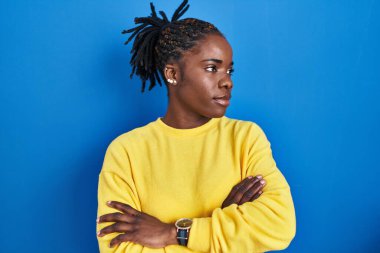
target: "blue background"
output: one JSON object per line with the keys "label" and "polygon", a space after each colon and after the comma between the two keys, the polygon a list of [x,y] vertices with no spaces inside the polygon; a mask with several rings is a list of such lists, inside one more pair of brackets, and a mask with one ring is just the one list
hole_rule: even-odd
{"label": "blue background", "polygon": [[[282,0],[210,1],[192,0],[190,9],[183,17],[195,17],[212,22],[227,36],[234,50],[235,65],[233,99],[227,113],[229,117],[255,121],[263,128],[272,144],[273,153],[279,167],[291,185],[297,217],[297,235],[286,252],[380,252],[380,244],[376,242],[380,234],[379,176],[380,110],[379,102],[380,62],[380,1],[372,0]],[[129,79],[130,69],[129,62],[131,45],[123,46],[126,37],[120,30],[133,27],[133,17],[150,15],[149,1],[82,1],[15,0],[0,2],[1,35],[0,46],[0,120],[1,202],[0,251],[5,253],[14,252],[98,252],[95,230],[97,181],[106,149],[112,138],[164,115],[167,103],[165,87],[154,89],[141,95],[138,78]],[[158,1],[154,2],[158,10],[164,10],[170,17],[181,1]]]}

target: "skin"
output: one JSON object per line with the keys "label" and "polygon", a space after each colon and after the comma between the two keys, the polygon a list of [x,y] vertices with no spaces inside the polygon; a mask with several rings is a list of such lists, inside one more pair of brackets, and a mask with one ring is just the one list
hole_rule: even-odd
{"label": "skin", "polygon": [[177,84],[169,84],[169,101],[168,108],[163,120],[166,124],[173,127],[182,129],[198,127],[206,123],[212,118],[218,118],[225,115],[226,107],[217,104],[213,98],[227,94],[230,95],[233,84],[231,79],[232,61],[232,49],[227,40],[218,35],[209,35],[204,39],[199,41],[195,49],[185,52],[179,62],[167,64],[164,72],[165,78],[174,80]]}
{"label": "skin", "polygon": [[[208,35],[201,41],[194,48],[184,53],[181,59],[177,62],[167,63],[164,73],[165,78],[175,80],[176,83],[169,84],[169,102],[166,114],[162,119],[166,124],[175,128],[184,129],[197,127],[206,123],[212,118],[222,117],[228,108],[217,103],[214,98],[225,95],[230,96],[233,85],[231,78],[232,68],[232,48],[225,38],[219,35]],[[114,222],[98,232],[98,236],[114,233],[122,233],[111,240],[110,247],[129,241],[153,248],[161,248],[173,244],[177,244],[175,225],[162,222],[157,218],[145,213],[138,211],[126,204],[114,201],[110,201],[106,204],[118,212],[102,215],[97,219],[97,223]],[[265,181],[261,175],[247,177],[232,188],[231,191],[220,207],[224,208],[233,204],[241,205],[249,201],[253,201],[260,196],[265,185]]]}

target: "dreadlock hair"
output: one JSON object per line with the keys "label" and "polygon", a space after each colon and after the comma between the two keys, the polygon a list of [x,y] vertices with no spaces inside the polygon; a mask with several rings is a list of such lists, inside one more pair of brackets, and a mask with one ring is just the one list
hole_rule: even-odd
{"label": "dreadlock hair", "polygon": [[134,74],[139,76],[142,81],[142,92],[144,92],[147,80],[150,81],[149,91],[155,86],[157,81],[161,87],[160,74],[167,86],[163,70],[166,64],[172,60],[177,61],[181,59],[182,54],[192,48],[202,39],[209,34],[217,34],[224,37],[222,33],[212,24],[205,21],[193,18],[179,19],[189,8],[188,0],[184,0],[174,13],[170,22],[167,16],[163,11],[158,11],[162,18],[158,17],[153,3],[150,3],[151,11],[151,15],[147,17],[136,17],[134,21],[137,26],[131,29],[122,31],[122,34],[132,33],[128,39],[124,44],[128,44],[135,37],[131,51],[132,55],[130,62],[132,69],[130,76],[131,79]]}

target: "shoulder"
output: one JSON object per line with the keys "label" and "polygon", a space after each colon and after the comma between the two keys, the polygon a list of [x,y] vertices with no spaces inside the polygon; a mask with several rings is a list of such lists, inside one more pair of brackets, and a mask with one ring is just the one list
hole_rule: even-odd
{"label": "shoulder", "polygon": [[220,123],[227,129],[227,134],[233,137],[236,142],[241,143],[248,146],[253,146],[258,143],[263,143],[267,145],[269,141],[261,126],[257,123],[253,121],[245,120],[230,118],[224,116]]}
{"label": "shoulder", "polygon": [[221,127],[227,128],[231,130],[236,133],[245,133],[251,135],[256,135],[263,134],[263,130],[259,124],[253,121],[230,118],[225,116],[220,120]]}
{"label": "shoulder", "polygon": [[150,133],[152,132],[153,126],[154,121],[147,124],[133,129],[127,132],[123,133],[119,135],[113,139],[111,141],[108,148],[115,149],[121,148],[125,149],[129,146],[133,144],[136,144],[143,141],[148,138],[149,138]]}

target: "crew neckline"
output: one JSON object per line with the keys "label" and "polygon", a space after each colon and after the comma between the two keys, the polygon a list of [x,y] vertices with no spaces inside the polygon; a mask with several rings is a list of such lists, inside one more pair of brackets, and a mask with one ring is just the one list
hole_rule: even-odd
{"label": "crew neckline", "polygon": [[156,121],[157,124],[159,128],[163,130],[164,132],[172,134],[178,136],[192,136],[200,134],[205,132],[208,130],[223,118],[224,116],[220,118],[212,118],[207,122],[204,124],[194,128],[185,129],[175,128],[168,125],[162,120],[162,117],[158,117]]}

